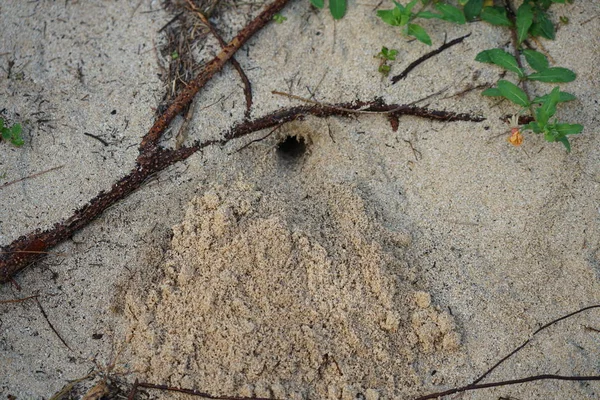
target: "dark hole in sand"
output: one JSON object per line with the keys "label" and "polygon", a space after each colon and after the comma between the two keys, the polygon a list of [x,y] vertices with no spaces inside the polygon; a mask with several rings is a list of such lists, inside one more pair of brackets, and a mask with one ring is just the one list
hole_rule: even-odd
{"label": "dark hole in sand", "polygon": [[279,155],[281,157],[288,160],[294,160],[299,158],[303,156],[307,150],[307,146],[304,138],[295,136],[288,136],[282,141],[277,145],[277,152]]}

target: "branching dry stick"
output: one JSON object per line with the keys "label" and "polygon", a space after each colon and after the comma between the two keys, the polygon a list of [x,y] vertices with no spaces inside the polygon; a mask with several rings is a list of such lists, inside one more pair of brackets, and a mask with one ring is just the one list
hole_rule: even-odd
{"label": "branching dry stick", "polygon": [[550,380],[589,381],[593,381],[600,380],[600,376],[569,376],[549,375],[549,374],[533,376],[519,379],[481,384],[478,383],[487,376],[494,370],[512,356],[523,348],[533,340],[534,336],[553,325],[559,322],[589,310],[600,308],[599,304],[585,307],[556,319],[544,325],[536,330],[526,341],[496,363],[484,373],[476,379],[470,384],[465,386],[451,389],[441,392],[433,393],[416,398],[415,400],[420,400],[435,399],[444,396],[463,392],[473,390],[517,384],[542,380]]}
{"label": "branching dry stick", "polygon": [[200,397],[213,400],[279,400],[277,399],[257,397],[246,397],[224,396],[214,396],[207,393],[191,389],[180,388],[172,387],[165,385],[159,385],[147,383],[138,383],[137,380],[131,392],[129,398],[133,399],[138,387],[143,388],[148,388],[187,394],[194,396]]}
{"label": "branching dry stick", "polygon": [[87,224],[109,207],[125,197],[141,186],[145,179],[153,173],[161,170],[172,163],[166,155],[171,153],[159,149],[159,140],[171,121],[189,104],[200,89],[216,72],[220,70],[232,56],[249,38],[263,27],[284,7],[288,0],[276,0],[244,28],[237,35],[204,69],[182,92],[156,121],[150,130],[143,138],[139,148],[139,154],[134,169],[127,175],[114,184],[110,191],[101,193],[80,209],[76,210],[73,216],[62,222],[55,224],[53,228],[42,232],[37,231],[17,239],[7,246],[3,250],[12,254],[0,256],[0,283],[5,283],[17,272],[36,261],[40,256],[34,252],[45,251],[69,237],[75,232]]}
{"label": "branching dry stick", "polygon": [[158,147],[158,143],[163,133],[170,123],[191,101],[198,92],[214,74],[220,70],[225,64],[242,45],[246,43],[248,39],[268,23],[273,17],[277,13],[284,7],[288,0],[275,0],[258,16],[239,32],[235,38],[211,61],[207,64],[201,73],[193,80],[188,85],[166,110],[156,121],[150,130],[142,140],[140,147],[140,155],[138,159],[141,168],[144,168],[144,161],[152,157],[154,152]]}
{"label": "branching dry stick", "polygon": [[452,40],[452,41],[445,43],[437,49],[427,53],[413,62],[399,74],[391,78],[392,84],[396,83],[400,80],[404,79],[408,74],[411,71],[416,67],[430,58],[457,44],[462,42],[466,38],[470,36],[470,33],[466,35]]}
{"label": "branching dry stick", "polygon": [[488,388],[512,385],[543,380],[553,380],[576,381],[600,381],[600,376],[567,376],[546,374],[544,375],[540,375],[519,379],[495,382],[485,384],[469,385],[464,387],[447,390],[448,391],[434,393],[416,398],[415,400],[422,400],[437,399],[441,397],[463,392]]}
{"label": "branching dry stick", "polygon": [[234,139],[238,138],[310,115],[321,118],[336,116],[348,116],[358,113],[364,113],[392,115],[397,118],[403,115],[415,116],[436,121],[461,121],[482,122],[485,118],[468,114],[436,110],[410,105],[387,104],[379,100],[368,102],[362,102],[300,106],[282,109],[254,120],[242,122],[222,134],[222,138],[203,142],[197,142],[192,145],[173,150],[157,148],[153,151],[152,156],[142,160],[128,175],[122,178],[107,192],[102,192],[65,221],[58,223],[49,230],[41,232],[37,231],[21,237],[2,249],[3,253],[0,257],[0,283],[6,283],[15,274],[41,257],[40,253],[68,238],[76,231],[87,225],[109,207],[126,197],[140,187],[147,178],[169,166],[186,159],[203,148],[214,145],[223,145]]}
{"label": "branching dry stick", "polygon": [[42,257],[42,253],[70,237],[78,230],[87,225],[108,208],[138,189],[148,177],[175,163],[186,159],[199,150],[212,145],[222,145],[233,139],[308,115],[319,117],[340,116],[347,116],[357,112],[365,113],[386,113],[391,116],[411,115],[435,120],[450,121],[469,121],[478,122],[485,119],[480,117],[407,105],[386,104],[380,100],[373,101],[314,106],[300,106],[280,110],[253,121],[246,121],[237,125],[223,135],[223,139],[195,143],[190,146],[172,150],[159,148],[159,140],[172,119],[187,106],[201,87],[250,37],[272,19],[273,15],[282,9],[287,0],[276,0],[238,34],[220,54],[207,65],[205,70],[198,75],[174,101],[144,137],[139,149],[140,153],[132,170],[113,185],[108,192],[102,191],[87,204],[75,211],[73,215],[64,221],[55,224],[51,229],[44,231],[37,230],[17,239],[2,249],[4,253],[0,255],[0,283],[6,283],[18,272]]}
{"label": "branching dry stick", "polygon": [[[245,118],[249,120],[252,104],[253,102],[251,84],[247,76],[239,63],[234,56],[230,58],[231,63],[238,73],[244,85],[244,93],[246,101],[246,107]],[[222,48],[225,48],[227,45],[224,40],[207,18],[195,5],[191,0],[187,0],[189,7],[198,17],[210,31],[214,37],[218,40]]]}

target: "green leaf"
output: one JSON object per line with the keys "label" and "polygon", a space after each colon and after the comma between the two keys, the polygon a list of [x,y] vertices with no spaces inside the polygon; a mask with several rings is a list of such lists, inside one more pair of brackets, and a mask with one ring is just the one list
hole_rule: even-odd
{"label": "green leaf", "polygon": [[583,130],[583,126],[580,124],[556,123],[554,126],[556,130],[560,135],[579,134]]}
{"label": "green leaf", "polygon": [[394,0],[392,0],[396,7],[400,12],[404,13],[405,11],[405,7],[401,4]]}
{"label": "green leaf", "polygon": [[334,19],[338,20],[340,19],[345,15],[346,11],[346,0],[329,0],[329,8],[332,15]]}
{"label": "green leaf", "polygon": [[394,61],[398,52],[397,50],[393,49],[388,49],[387,47],[383,46],[380,52],[377,56],[382,59],[388,60],[390,61]]}
{"label": "green leaf", "polygon": [[432,43],[430,38],[425,29],[420,26],[416,24],[409,24],[408,27],[408,35],[414,36],[416,39],[430,46],[431,46]]}
{"label": "green leaf", "polygon": [[321,9],[324,8],[324,0],[310,0],[310,3],[317,8]]}
{"label": "green leaf", "polygon": [[572,71],[568,69],[560,67],[553,67],[531,74],[526,77],[531,80],[535,80],[543,82],[558,83],[570,82],[576,79],[576,74]]}
{"label": "green leaf", "polygon": [[504,97],[518,105],[524,107],[528,107],[530,104],[529,100],[525,92],[520,88],[516,85],[508,81],[504,80],[498,80],[498,89],[503,97]]}
{"label": "green leaf", "polygon": [[501,91],[497,88],[488,88],[481,93],[481,95],[486,96],[493,97],[497,97],[502,96],[502,95]]}
{"label": "green leaf", "polygon": [[523,127],[524,131],[526,129],[532,130],[534,133],[538,134],[541,133],[541,128],[538,122],[534,121],[533,121],[528,124],[524,125]]}
{"label": "green leaf", "polygon": [[484,50],[477,54],[475,58],[475,61],[486,63],[492,63],[492,60],[490,55],[489,50]]}
{"label": "green leaf", "polygon": [[12,126],[11,131],[13,136],[18,136],[21,134],[22,128],[20,124],[16,124]]}
{"label": "green leaf", "polygon": [[557,85],[548,96],[548,99],[542,103],[540,107],[536,109],[536,120],[542,127],[547,125],[548,121],[556,112],[556,105],[558,104],[560,95],[560,90]]}
{"label": "green leaf", "polygon": [[437,3],[435,8],[442,13],[442,19],[447,21],[456,23],[461,25],[466,23],[465,17],[462,11],[458,8],[448,4],[442,3]]}
{"label": "green leaf", "polygon": [[5,128],[4,127],[1,131],[2,137],[5,140],[7,140],[11,138],[12,136],[12,134],[9,129]]}
{"label": "green leaf", "polygon": [[[561,91],[559,94],[559,103],[562,102],[566,102],[576,100],[576,96],[570,93]],[[546,102],[549,98],[549,94],[545,94],[547,95],[537,97],[531,102],[534,103],[538,103],[540,104]]]}
{"label": "green leaf", "polygon": [[541,12],[537,14],[531,27],[530,32],[533,36],[539,36],[543,37],[547,39],[554,40],[555,38],[555,31],[554,26],[545,13]]}
{"label": "green leaf", "polygon": [[522,50],[527,62],[534,70],[539,71],[543,71],[549,67],[548,58],[543,54],[533,50]]}
{"label": "green leaf", "polygon": [[377,16],[379,17],[386,23],[393,26],[400,26],[400,18],[395,15],[394,10],[378,10],[377,12]]}
{"label": "green leaf", "polygon": [[433,18],[442,19],[443,17],[442,15],[428,11],[421,11],[415,15],[416,18],[433,19]]}
{"label": "green leaf", "polygon": [[556,140],[562,143],[565,147],[568,153],[570,153],[571,149],[571,147],[568,138],[565,136],[557,138],[556,139]]}
{"label": "green leaf", "polygon": [[532,6],[527,2],[525,2],[518,8],[516,17],[517,37],[518,42],[519,46],[526,38],[528,34],[529,29],[532,25],[534,16]]}
{"label": "green leaf", "polygon": [[378,71],[379,72],[386,76],[388,75],[391,69],[391,67],[390,66],[386,64],[383,64],[379,66]]}
{"label": "green leaf", "polygon": [[502,7],[484,7],[480,15],[481,19],[493,25],[500,26],[505,26],[510,27],[513,25],[509,19],[506,14],[506,10]]}
{"label": "green leaf", "polygon": [[482,11],[483,7],[483,1],[485,0],[469,0],[469,2],[465,5],[463,10],[467,21],[472,21],[479,16]]}
{"label": "green leaf", "polygon": [[413,0],[407,4],[405,8],[405,12],[406,14],[410,14],[414,6],[417,4],[418,0]]}
{"label": "green leaf", "polygon": [[0,119],[0,131],[2,131],[4,127],[4,121],[1,117]]}
{"label": "green leaf", "polygon": [[474,60],[487,63],[492,63],[510,71],[517,73],[520,78],[525,76],[523,71],[519,68],[516,58],[502,49],[491,49],[480,52]]}

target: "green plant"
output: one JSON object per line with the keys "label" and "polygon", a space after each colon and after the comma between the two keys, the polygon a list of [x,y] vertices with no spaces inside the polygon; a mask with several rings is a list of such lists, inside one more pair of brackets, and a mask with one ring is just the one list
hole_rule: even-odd
{"label": "green plant", "polygon": [[[428,45],[432,44],[431,38],[423,27],[413,22],[418,18],[429,19],[438,19],[462,25],[466,23],[481,20],[496,26],[508,27],[513,31],[515,56],[501,49],[491,49],[480,52],[476,57],[477,61],[494,64],[516,74],[520,85],[527,81],[536,81],[548,83],[561,83],[570,82],[576,79],[576,74],[571,70],[560,67],[551,67],[546,56],[532,49],[522,49],[522,45],[530,37],[541,37],[552,40],[555,38],[555,28],[547,12],[553,3],[572,3],[573,0],[524,0],[515,12],[512,8],[510,0],[504,0],[504,6],[495,5],[495,0],[456,0],[458,7],[441,0],[411,0],[405,6],[393,0],[395,8],[387,10],[378,10],[377,14],[385,23],[402,28],[402,33],[415,38]],[[520,88],[518,84],[502,79],[497,82],[497,86],[483,91],[482,95],[503,97],[522,107],[519,114],[529,110],[534,121],[518,127],[518,118],[513,120],[510,142],[519,146],[522,142],[521,130],[530,130],[536,133],[543,133],[546,140],[550,142],[560,142],[570,151],[570,144],[566,135],[579,134],[583,129],[583,125],[558,122],[555,117],[557,103],[575,100],[572,94],[560,91],[557,86],[549,93],[532,99],[526,90]],[[394,60],[397,52],[383,47],[377,56],[381,61],[378,71],[387,76],[391,68],[386,61]],[[329,0],[329,6],[332,16],[336,19],[342,18],[346,10],[346,0]],[[324,0],[309,0],[317,8],[324,8]],[[533,72],[527,73],[523,67],[521,60],[522,55]],[[568,18],[562,15],[559,20],[563,23],[568,23]],[[414,10],[419,3],[420,10]]]}
{"label": "green plant", "polygon": [[380,64],[378,70],[381,73],[386,76],[389,74],[391,67],[386,63],[389,61],[395,61],[398,51],[393,49],[388,49],[387,47],[383,46],[380,52],[375,57],[380,59]]}
{"label": "green plant", "polygon": [[[583,126],[579,124],[558,123],[555,119],[551,124],[550,119],[556,114],[556,105],[561,102],[565,102],[575,100],[575,96],[566,92],[561,92],[558,86],[553,89],[551,93],[531,99],[524,90],[515,84],[505,80],[498,80],[497,87],[486,89],[481,95],[503,97],[525,109],[530,108],[535,120],[522,127],[537,133],[544,133],[544,138],[549,142],[562,142],[570,152],[570,144],[566,135],[581,133]],[[510,54],[500,49],[492,49],[480,52],[476,57],[476,61],[495,64],[517,74],[520,80],[535,80],[544,82],[559,83],[573,81],[576,77],[575,73],[569,69],[557,67],[549,67],[549,62],[545,55],[533,50],[523,50],[523,54],[530,67],[537,72],[527,75],[519,65],[516,58]]]}
{"label": "green plant", "polygon": [[[425,10],[416,13],[412,11],[420,0],[411,0],[405,7],[394,0],[395,8],[390,10],[378,10],[377,15],[385,22],[393,26],[402,27],[402,31],[405,35],[414,37],[418,40],[428,45],[432,44],[431,39],[423,27],[411,22],[417,18],[423,18],[427,19],[434,18],[440,19],[459,24],[465,24],[466,21],[463,13],[459,8],[445,3],[439,2],[435,4],[435,8],[440,14]],[[430,5],[431,1],[427,1],[421,0],[423,4],[423,9]]]}
{"label": "green plant", "polygon": [[287,17],[284,16],[280,14],[276,14],[273,16],[273,20],[277,23],[280,24],[287,20]]}
{"label": "green plant", "polygon": [[[329,0],[329,8],[330,12],[334,19],[341,19],[345,15],[347,6],[346,0]],[[310,0],[311,4],[317,8],[320,9],[324,8],[324,0]]]}
{"label": "green plant", "polygon": [[[568,0],[525,0],[514,13],[506,1],[504,7],[494,5],[492,0],[457,0],[462,9],[442,1],[421,0],[421,11],[412,12],[420,0],[412,0],[405,7],[394,0],[395,9],[389,10],[380,10],[376,13],[383,21],[393,26],[401,26],[405,35],[414,37],[427,45],[431,45],[431,39],[425,30],[419,25],[412,23],[417,18],[431,19],[433,18],[459,24],[482,20],[494,25],[510,28],[514,34],[515,57],[502,49],[491,49],[480,52],[476,57],[477,61],[493,64],[517,74],[519,84],[529,81],[536,81],[548,83],[566,83],[576,79],[576,74],[571,70],[560,67],[551,67],[545,54],[529,49],[522,49],[524,42],[530,37],[541,37],[552,40],[555,38],[555,28],[547,12],[553,3],[566,3]],[[571,148],[567,135],[580,133],[583,129],[583,125],[558,122],[555,117],[557,103],[571,101],[576,97],[569,93],[561,92],[557,86],[549,93],[532,99],[527,92],[512,82],[502,79],[497,82],[497,86],[483,91],[482,95],[503,97],[522,107],[520,114],[529,109],[534,120],[520,127],[514,125],[509,141],[518,146],[522,143],[521,130],[530,130],[536,133],[543,133],[547,142],[561,142],[569,152]],[[520,58],[524,57],[532,72],[526,73]],[[561,17],[561,21],[569,21],[565,17]],[[428,10],[432,6],[436,12]]]}
{"label": "green plant", "polygon": [[10,127],[4,125],[5,121],[0,117],[0,130],[2,139],[10,142],[16,146],[21,146],[25,143],[21,135],[22,128],[20,124],[15,124]]}

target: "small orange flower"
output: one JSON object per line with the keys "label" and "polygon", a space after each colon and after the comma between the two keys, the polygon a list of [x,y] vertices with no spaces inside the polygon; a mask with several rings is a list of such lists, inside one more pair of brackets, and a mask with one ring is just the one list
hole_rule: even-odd
{"label": "small orange flower", "polygon": [[519,146],[521,145],[523,141],[523,137],[520,131],[519,123],[519,119],[518,115],[514,115],[509,119],[509,124],[511,128],[511,134],[509,138],[508,137],[508,142],[515,146]]}
{"label": "small orange flower", "polygon": [[521,145],[523,141],[523,137],[518,127],[513,127],[511,130],[511,135],[508,139],[508,140],[511,144],[515,146],[519,146]]}

